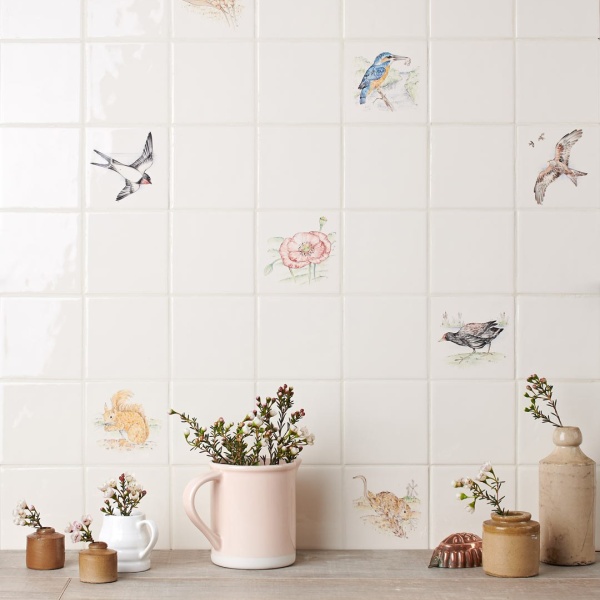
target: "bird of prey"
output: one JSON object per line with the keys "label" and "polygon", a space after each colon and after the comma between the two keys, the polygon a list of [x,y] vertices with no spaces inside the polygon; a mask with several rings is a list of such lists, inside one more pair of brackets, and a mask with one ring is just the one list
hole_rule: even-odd
{"label": "bird of prey", "polygon": [[566,175],[573,183],[577,187],[577,177],[588,175],[587,173],[575,170],[569,167],[570,152],[574,144],[581,138],[583,133],[581,129],[576,129],[562,137],[556,145],[554,158],[548,162],[548,167],[540,172],[535,183],[534,191],[536,202],[541,205],[543,202],[547,187],[562,175]]}
{"label": "bird of prey", "polygon": [[138,191],[141,185],[152,183],[150,176],[145,172],[152,166],[153,160],[153,144],[151,131],[147,137],[144,148],[140,157],[128,166],[108,156],[97,150],[93,151],[107,161],[107,164],[95,163],[90,164],[108,169],[114,171],[123,177],[125,181],[125,187],[121,190],[117,196],[116,201],[119,201],[128,196]]}
{"label": "bird of prey", "polygon": [[410,58],[396,55],[389,52],[383,52],[376,57],[372,65],[366,71],[358,87],[360,94],[360,104],[365,104],[368,95],[373,91],[379,88],[383,83],[387,77],[392,63],[397,60],[404,60],[406,65],[410,65]]}
{"label": "bird of prey", "polygon": [[504,329],[497,327],[497,321],[490,321],[483,323],[469,323],[460,328],[456,333],[450,332],[445,333],[439,341],[450,341],[458,345],[470,347],[474,353],[478,349],[488,346],[488,354],[490,351],[491,343]]}

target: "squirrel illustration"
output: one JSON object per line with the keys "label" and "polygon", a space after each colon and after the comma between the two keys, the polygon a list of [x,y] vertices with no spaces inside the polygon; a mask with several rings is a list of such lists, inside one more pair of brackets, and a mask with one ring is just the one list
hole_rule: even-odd
{"label": "squirrel illustration", "polygon": [[128,404],[127,402],[134,394],[128,390],[120,390],[111,397],[112,409],[105,404],[103,417],[105,431],[119,431],[122,436],[127,438],[132,444],[141,444],[145,443],[149,435],[149,426],[142,406],[137,404]]}

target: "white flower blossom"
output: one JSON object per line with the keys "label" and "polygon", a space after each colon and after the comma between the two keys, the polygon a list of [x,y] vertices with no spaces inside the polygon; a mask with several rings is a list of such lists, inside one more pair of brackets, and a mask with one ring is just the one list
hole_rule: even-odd
{"label": "white flower blossom", "polygon": [[262,419],[259,418],[261,417],[256,416],[252,421],[255,426],[260,427],[263,423]]}
{"label": "white flower blossom", "polygon": [[465,507],[465,509],[466,511],[472,514],[475,512],[475,507],[470,504]]}
{"label": "white flower blossom", "polygon": [[89,527],[93,520],[91,516],[92,515],[84,515],[86,516],[82,517],[82,522],[84,526]]}
{"label": "white flower blossom", "polygon": [[486,480],[487,476],[485,472],[481,471],[478,475],[477,479],[478,481],[483,482]]}
{"label": "white flower blossom", "polygon": [[491,462],[487,461],[481,466],[480,471],[485,472],[490,472],[491,468],[492,470],[492,466]]}

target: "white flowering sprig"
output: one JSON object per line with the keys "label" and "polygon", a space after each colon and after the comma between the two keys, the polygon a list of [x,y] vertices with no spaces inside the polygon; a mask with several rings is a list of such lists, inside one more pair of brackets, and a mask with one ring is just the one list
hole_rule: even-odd
{"label": "white flowering sprig", "polygon": [[238,424],[226,423],[222,417],[208,428],[200,426],[196,418],[171,409],[170,414],[179,416],[181,421],[190,428],[184,434],[187,443],[194,449],[207,454],[214,463],[252,466],[267,464],[292,463],[305,446],[314,444],[315,436],[305,427],[300,428],[298,424],[305,416],[304,409],[289,413],[293,405],[294,388],[285,384],[278,389],[276,397],[256,398],[255,408]]}
{"label": "white flowering sprig", "polygon": [[[549,423],[555,427],[562,427],[563,425],[557,410],[557,400],[552,397],[553,386],[549,384],[544,377],[540,378],[535,373],[527,379],[528,384],[526,388],[525,398],[530,399],[530,405],[525,407],[524,411],[532,414],[533,418],[542,420],[545,423]],[[552,410],[549,416],[544,414],[537,403],[540,399]],[[555,416],[556,421],[552,420]]]}
{"label": "white flowering sprig", "polygon": [[142,499],[147,493],[136,480],[134,475],[127,473],[122,473],[117,480],[113,479],[107,481],[99,488],[104,494],[105,499],[104,506],[100,509],[104,514],[111,515],[130,516],[134,508],[136,508]]}
{"label": "white flowering sprig", "polygon": [[65,533],[70,533],[72,542],[74,543],[83,542],[94,542],[90,526],[93,520],[90,515],[83,515],[80,521],[74,521],[68,524],[65,529]]}
{"label": "white flowering sprig", "polygon": [[[501,503],[505,496],[500,497],[500,491],[501,485],[506,482],[500,480],[496,475],[490,462],[486,462],[481,467],[477,478],[473,479],[469,478],[463,478],[452,481],[453,488],[467,488],[470,493],[461,492],[457,494],[457,499],[461,501],[466,500],[471,500],[465,509],[473,514],[477,500],[486,500],[493,508],[495,513],[501,515],[507,515],[510,511],[501,507]],[[481,486],[488,486],[492,491],[493,495]]]}
{"label": "white flowering sprig", "polygon": [[37,510],[34,505],[28,505],[25,500],[21,500],[17,505],[13,511],[13,521],[14,525],[32,527],[38,529],[43,527],[40,520],[40,514]]}

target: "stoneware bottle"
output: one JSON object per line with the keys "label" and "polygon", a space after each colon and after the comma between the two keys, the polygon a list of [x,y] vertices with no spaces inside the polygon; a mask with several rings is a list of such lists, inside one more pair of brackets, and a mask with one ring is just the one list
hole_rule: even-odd
{"label": "stoneware bottle", "polygon": [[82,550],[79,554],[79,567],[80,581],[86,583],[109,583],[117,580],[117,551],[108,548],[106,542],[91,542],[86,550]]}
{"label": "stoneware bottle", "polygon": [[498,577],[508,577],[512,578],[531,577],[539,574],[540,551],[540,523],[531,520],[531,513],[512,510],[508,515],[491,514],[491,519],[483,522],[483,569],[486,574]]}
{"label": "stoneware bottle", "polygon": [[580,429],[576,427],[556,427],[553,434],[555,448],[551,454],[539,462],[539,496],[541,535],[541,560],[545,563],[568,566],[591,564],[595,562],[595,511],[596,467],[595,462],[584,454],[580,448],[582,437]]}
{"label": "stoneware bottle", "polygon": [[42,570],[49,570],[63,568],[65,561],[65,538],[63,534],[55,532],[54,528],[48,527],[37,528],[35,532],[27,536],[26,551],[26,566],[31,569]]}

